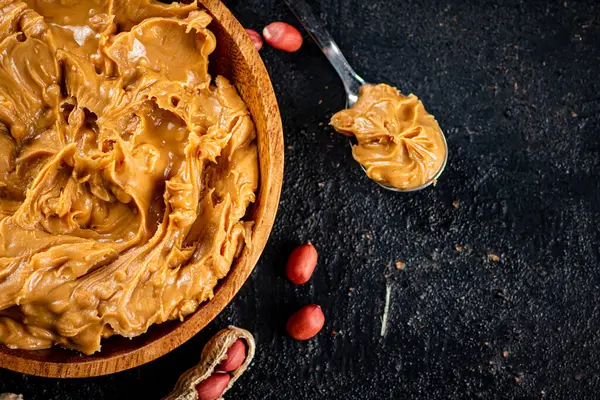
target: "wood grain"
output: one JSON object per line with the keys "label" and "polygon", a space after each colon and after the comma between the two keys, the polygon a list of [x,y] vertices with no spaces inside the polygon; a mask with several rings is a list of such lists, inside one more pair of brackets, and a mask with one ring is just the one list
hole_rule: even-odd
{"label": "wood grain", "polygon": [[35,351],[13,350],[0,345],[0,367],[15,371],[39,376],[69,378],[99,376],[133,368],[153,360],[169,352],[188,340],[215,318],[235,296],[254,268],[266,244],[273,225],[279,201],[283,172],[283,134],[279,110],[270,79],[261,58],[243,28],[227,8],[218,0],[198,0],[214,18],[209,28],[216,34],[218,44],[215,52],[211,57],[211,73],[221,74],[232,80],[251,112],[257,131],[261,181],[257,200],[248,217],[255,221],[252,246],[245,248],[240,258],[236,261],[227,277],[222,280],[215,290],[214,298],[203,305],[183,322],[169,322],[151,327],[147,333],[131,340],[121,337],[114,337],[104,341],[101,352],[88,357],[72,351],[57,348]]}

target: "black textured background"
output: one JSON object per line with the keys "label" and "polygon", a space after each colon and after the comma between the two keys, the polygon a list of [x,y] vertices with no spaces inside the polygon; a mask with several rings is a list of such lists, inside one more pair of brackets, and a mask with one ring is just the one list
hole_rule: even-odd
{"label": "black textured background", "polygon": [[[271,240],[256,270],[233,303],[209,327],[176,351],[140,368],[106,377],[80,380],[49,380],[0,371],[0,390],[22,393],[29,399],[157,399],[171,390],[179,374],[197,362],[204,342],[219,329],[232,322],[255,333],[259,350],[252,368],[238,382],[226,399],[595,399],[600,387],[600,311],[597,300],[600,283],[600,186],[600,3],[596,0],[581,1],[345,0],[314,0],[310,1],[356,69],[369,81],[395,83],[401,90],[419,95],[447,133],[450,151],[449,164],[437,187],[413,194],[397,194],[385,191],[367,179],[353,161],[346,141],[327,126],[328,118],[346,103],[341,83],[315,45],[308,41],[298,54],[286,54],[266,47],[261,51],[280,101],[285,130],[286,170],[280,210]],[[229,6],[245,26],[259,30],[271,21],[283,20],[297,24],[280,0],[230,0]],[[305,343],[295,342],[284,335],[287,315],[311,301],[323,305],[327,326],[317,338]],[[310,240],[320,249],[319,267],[310,283],[297,288],[285,279],[283,272],[286,256],[296,244]],[[391,284],[390,318],[385,337],[380,336],[386,284]],[[407,263],[403,272],[395,269],[397,259]],[[500,256],[497,262],[488,259],[488,253]]]}

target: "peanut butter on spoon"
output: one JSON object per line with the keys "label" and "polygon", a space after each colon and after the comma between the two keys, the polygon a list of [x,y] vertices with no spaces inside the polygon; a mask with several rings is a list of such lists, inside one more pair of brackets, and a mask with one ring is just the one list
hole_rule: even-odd
{"label": "peanut butter on spoon", "polygon": [[338,112],[332,117],[331,124],[337,131],[347,136],[355,137],[359,144],[353,146],[353,156],[364,168],[368,177],[383,185],[405,190],[416,189],[432,181],[443,167],[446,160],[446,144],[440,128],[434,117],[426,111],[421,101],[415,95],[403,96],[397,89],[385,84],[365,85],[360,88],[358,100],[351,108]]}

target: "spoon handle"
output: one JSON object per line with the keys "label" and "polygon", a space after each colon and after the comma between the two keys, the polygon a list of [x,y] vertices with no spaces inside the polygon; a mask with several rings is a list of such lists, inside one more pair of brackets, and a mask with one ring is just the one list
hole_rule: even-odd
{"label": "spoon handle", "polygon": [[329,33],[324,27],[324,23],[315,16],[310,7],[305,0],[285,0],[285,2],[300,21],[311,36],[321,49],[341,78],[345,87],[350,105],[354,104],[357,100],[360,87],[364,85],[365,81],[354,71]]}

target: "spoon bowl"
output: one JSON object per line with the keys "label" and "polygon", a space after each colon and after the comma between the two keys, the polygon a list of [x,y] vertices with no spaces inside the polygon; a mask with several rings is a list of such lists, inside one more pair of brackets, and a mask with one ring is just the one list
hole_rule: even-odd
{"label": "spoon bowl", "polygon": [[[430,186],[435,184],[444,171],[447,164],[448,156],[448,151],[445,152],[445,157],[439,169],[436,173],[432,178],[421,185],[415,188],[407,189],[403,189],[397,188],[377,181],[373,181],[383,188],[391,191],[398,192],[408,193],[413,192],[420,191]],[[355,139],[349,139],[349,143],[351,150],[356,144]],[[447,142],[445,136],[442,131],[442,137],[444,145],[447,149]],[[367,171],[363,165],[359,163],[362,170],[366,173]]]}

